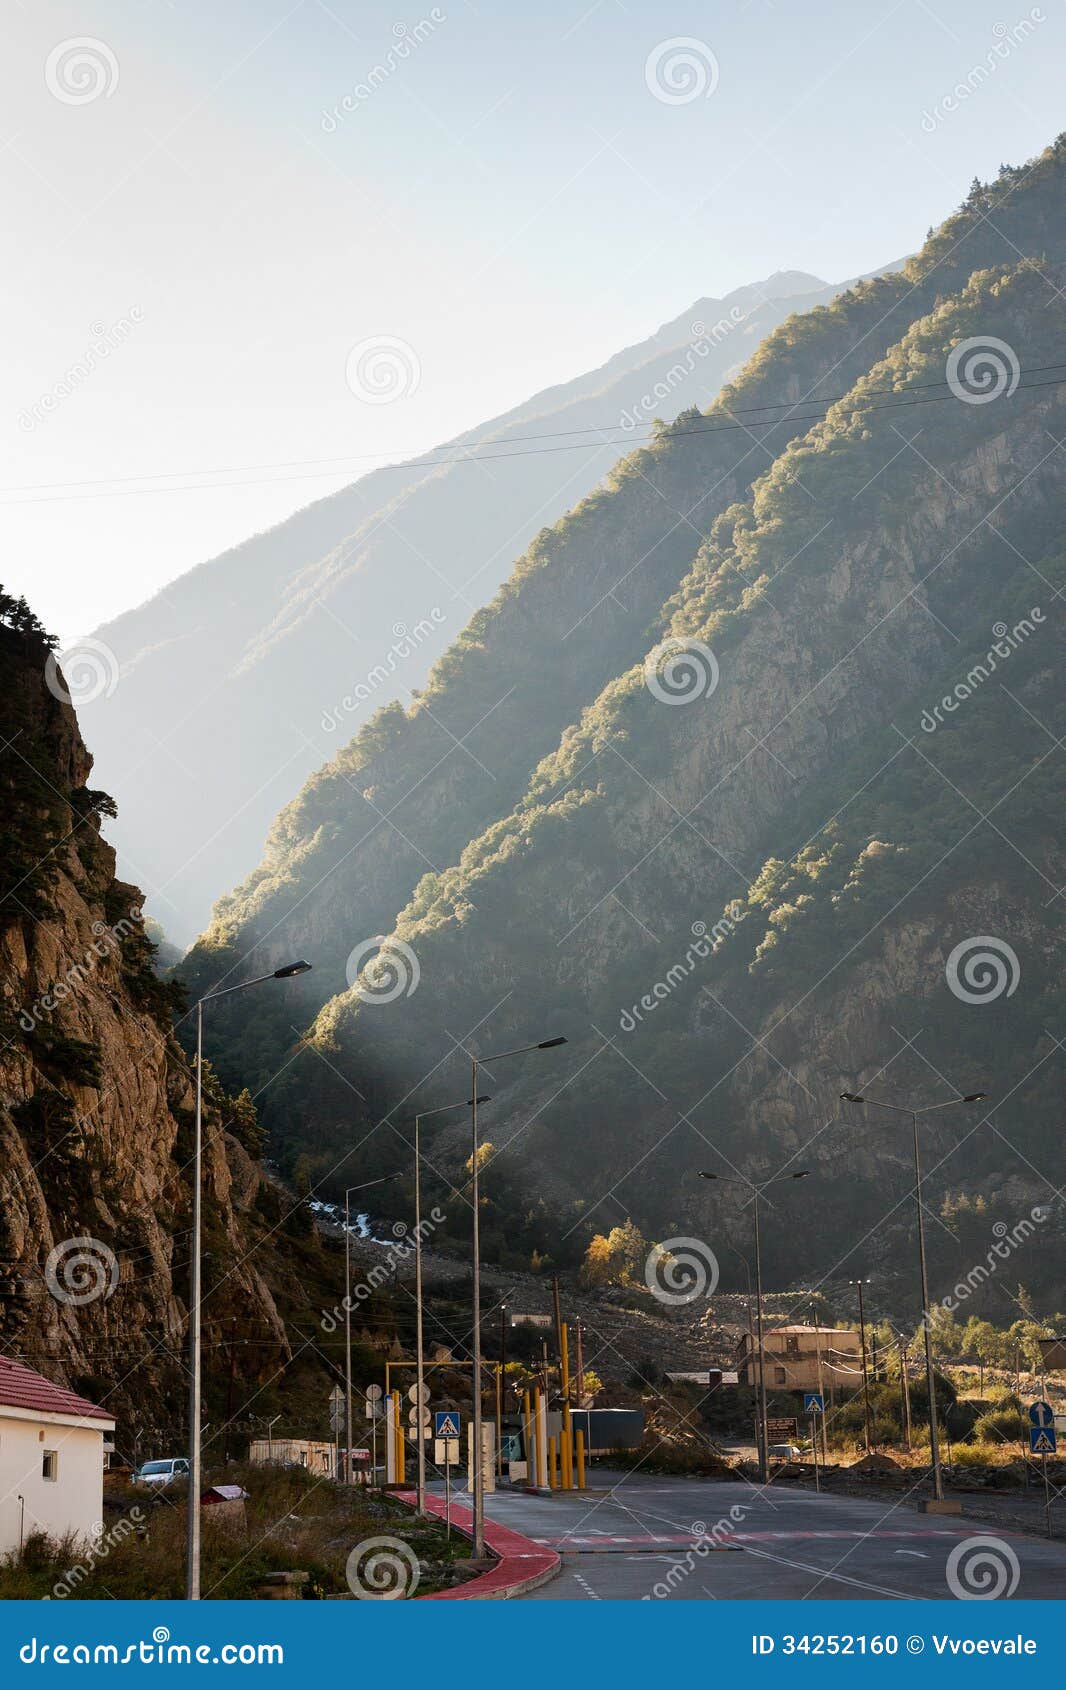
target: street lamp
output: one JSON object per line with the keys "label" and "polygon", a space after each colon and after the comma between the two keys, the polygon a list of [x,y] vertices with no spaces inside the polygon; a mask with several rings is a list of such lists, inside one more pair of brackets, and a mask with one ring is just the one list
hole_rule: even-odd
{"label": "street lamp", "polygon": [[[345,1484],[352,1484],[353,1394],[351,1334],[351,1284],[350,1251],[351,1226],[350,1217],[350,1194],[399,1178],[401,1173],[395,1173],[345,1188],[345,1205],[345,1387],[346,1417],[346,1465]],[[372,1471],[371,1480],[372,1485],[376,1476]]]}
{"label": "street lamp", "polygon": [[840,1093],[840,1099],[847,1103],[878,1107],[910,1117],[912,1122],[915,1181],[915,1197],[917,1212],[923,1328],[929,1410],[930,1443],[934,1496],[936,1501],[943,1502],[944,1496],[940,1458],[929,1311],[928,1283],[921,1190],[921,1175],[918,1118],[949,1107],[983,1102],[988,1094],[977,1092],[918,1109],[879,1099],[871,1099],[862,1094]]}
{"label": "street lamp", "polygon": [[421,1112],[413,1117],[415,1174],[416,1322],[416,1405],[417,1475],[417,1509],[420,1514],[425,1514],[425,1441],[423,1433],[424,1403],[424,1368],[421,1213],[420,1178],[420,1125],[423,1120],[442,1114],[490,1102],[489,1095],[475,1096],[469,1099]]}
{"label": "street lamp", "polygon": [[865,1447],[868,1455],[871,1450],[871,1412],[870,1405],[863,1290],[863,1286],[872,1282],[868,1279],[859,1278],[858,1280],[849,1280],[848,1285],[857,1285],[860,1328],[861,1357],[864,1405]]}
{"label": "street lamp", "polygon": [[563,1035],[481,1058],[471,1053],[472,1202],[473,1206],[473,1286],[472,1309],[473,1333],[473,1384],[472,1429],[474,1456],[472,1482],[473,1504],[473,1558],[483,1560],[485,1553],[484,1526],[484,1481],[482,1451],[481,1340],[480,1283],[478,1128],[478,1098],[479,1068],[509,1058],[565,1045],[568,1041]]}
{"label": "street lamp", "polygon": [[193,1162],[193,1218],[190,1265],[189,1340],[190,1395],[189,1400],[189,1452],[186,1597],[190,1600],[200,1600],[201,1380],[201,1251],[202,1229],[202,1116],[203,1004],[270,980],[289,979],[310,971],[312,964],[300,960],[244,982],[206,994],[197,1001],[197,1044],[195,1098],[195,1132]]}
{"label": "street lamp", "polygon": [[698,1172],[701,1178],[746,1186],[753,1194],[754,1218],[754,1240],[756,1283],[756,1315],[759,1358],[759,1399],[760,1407],[758,1437],[760,1483],[768,1484],[768,1456],[766,1431],[767,1409],[765,1381],[765,1360],[763,1338],[761,1256],[759,1213],[759,1201],[762,1191],[771,1185],[791,1180],[798,1180],[809,1176],[809,1169],[755,1183],[742,1176],[730,1176],[704,1171]]}

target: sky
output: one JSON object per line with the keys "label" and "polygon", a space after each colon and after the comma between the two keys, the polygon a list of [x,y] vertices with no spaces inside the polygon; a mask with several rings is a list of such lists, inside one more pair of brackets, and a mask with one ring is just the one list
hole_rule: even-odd
{"label": "sky", "polygon": [[964,198],[971,179],[1033,156],[1059,132],[1066,28],[1064,1],[978,0],[725,0],[713,5],[656,0],[445,0],[440,4],[339,0],[88,0],[83,4],[4,0],[6,49],[0,67],[0,217],[7,239],[1,278],[7,335],[0,488],[4,586],[21,592],[65,642],[144,599],[177,575],[373,467],[434,445],[641,339],[696,300],[789,268],[837,281],[904,256]]}

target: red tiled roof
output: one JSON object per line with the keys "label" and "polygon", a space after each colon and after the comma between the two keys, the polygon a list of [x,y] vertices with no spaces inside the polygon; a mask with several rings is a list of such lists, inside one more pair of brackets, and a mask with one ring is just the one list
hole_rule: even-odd
{"label": "red tiled roof", "polygon": [[111,1412],[54,1383],[35,1371],[8,1357],[0,1356],[0,1407],[4,1406],[97,1419],[112,1422],[115,1417]]}

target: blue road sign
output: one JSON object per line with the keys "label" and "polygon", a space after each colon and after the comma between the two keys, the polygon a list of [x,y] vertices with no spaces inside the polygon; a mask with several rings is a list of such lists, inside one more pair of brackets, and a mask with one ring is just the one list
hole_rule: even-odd
{"label": "blue road sign", "polygon": [[804,1412],[810,1414],[820,1413],[824,1412],[824,1399],[821,1393],[809,1392],[804,1395]]}
{"label": "blue road sign", "polygon": [[1029,1433],[1030,1441],[1030,1450],[1032,1454],[1055,1455],[1057,1446],[1057,1439],[1055,1430],[1032,1426]]}
{"label": "blue road sign", "polygon": [[460,1434],[460,1415],[453,1411],[436,1411],[434,1416],[435,1426],[435,1437],[443,1439],[457,1439]]}
{"label": "blue road sign", "polygon": [[1028,1412],[1030,1421],[1033,1427],[1045,1429],[1054,1429],[1054,1414],[1051,1406],[1047,1401],[1039,1400],[1030,1405]]}

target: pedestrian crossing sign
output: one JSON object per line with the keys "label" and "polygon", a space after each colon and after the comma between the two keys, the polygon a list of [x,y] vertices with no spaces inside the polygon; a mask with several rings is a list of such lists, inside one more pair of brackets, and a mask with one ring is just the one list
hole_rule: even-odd
{"label": "pedestrian crossing sign", "polygon": [[435,1424],[434,1428],[436,1439],[458,1439],[460,1434],[459,1414],[454,1411],[436,1411],[434,1418]]}
{"label": "pedestrian crossing sign", "polygon": [[1038,1428],[1034,1426],[1030,1428],[1030,1450],[1032,1454],[1051,1455],[1056,1454],[1057,1442],[1056,1432],[1051,1429]]}
{"label": "pedestrian crossing sign", "polygon": [[804,1395],[804,1411],[809,1414],[815,1414],[824,1412],[824,1400],[821,1393],[809,1392]]}

